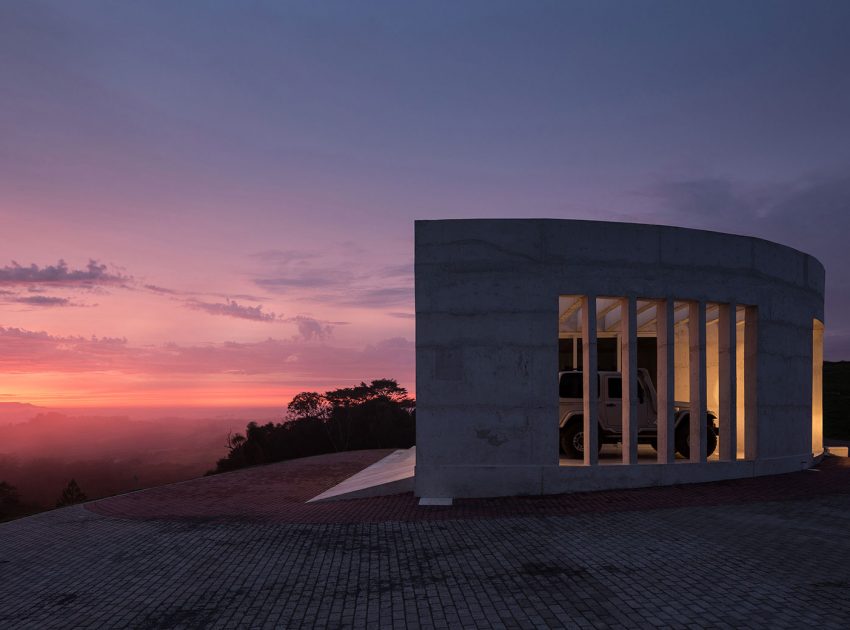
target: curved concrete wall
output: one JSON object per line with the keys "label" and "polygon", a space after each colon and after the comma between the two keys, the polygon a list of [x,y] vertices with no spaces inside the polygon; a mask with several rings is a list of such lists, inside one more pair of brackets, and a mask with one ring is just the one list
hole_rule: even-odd
{"label": "curved concrete wall", "polygon": [[[420,496],[493,496],[700,481],[792,470],[810,465],[812,457],[812,319],[823,320],[824,267],[813,256],[760,239],[683,228],[607,222],[536,220],[463,220],[417,221],[415,227],[417,418],[416,492]],[[755,454],[747,461],[563,468],[558,465],[558,401],[553,382],[557,371],[558,296],[581,294],[738,303],[757,307],[757,422]]]}

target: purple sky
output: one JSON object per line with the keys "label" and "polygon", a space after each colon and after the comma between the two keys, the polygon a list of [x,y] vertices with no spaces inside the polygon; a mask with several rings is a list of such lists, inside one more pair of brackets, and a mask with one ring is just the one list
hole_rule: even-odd
{"label": "purple sky", "polygon": [[[198,382],[217,387],[231,377],[265,404],[307,387],[326,387],[387,375],[413,386],[412,223],[415,218],[486,217],[590,218],[662,223],[762,236],[815,254],[827,267],[826,358],[850,360],[850,288],[847,274],[850,215],[850,2],[805,2],[94,2],[7,1],[0,4],[0,201],[3,241],[0,263],[0,348],[18,353],[0,365],[6,378],[1,400],[59,399],[69,387],[91,389],[86,400],[120,401],[124,391],[206,395]],[[91,385],[105,372],[120,376],[105,390]]]}

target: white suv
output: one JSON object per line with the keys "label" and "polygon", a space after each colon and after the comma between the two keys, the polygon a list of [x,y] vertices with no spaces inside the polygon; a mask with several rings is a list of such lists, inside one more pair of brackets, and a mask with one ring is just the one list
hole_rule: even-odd
{"label": "white suv", "polygon": [[[560,446],[564,454],[572,458],[583,458],[583,380],[581,371],[559,372],[560,420]],[[615,444],[622,441],[622,380],[620,372],[600,371],[597,379],[598,397],[599,449],[604,443]],[[637,381],[638,402],[637,406],[638,444],[648,444],[657,449],[657,398],[654,386],[647,370],[642,368],[638,370]],[[689,406],[687,402],[678,402],[674,404],[675,448],[685,458],[689,458]],[[717,447],[718,436],[715,414],[709,410],[707,414],[706,437],[706,454],[711,455]]]}

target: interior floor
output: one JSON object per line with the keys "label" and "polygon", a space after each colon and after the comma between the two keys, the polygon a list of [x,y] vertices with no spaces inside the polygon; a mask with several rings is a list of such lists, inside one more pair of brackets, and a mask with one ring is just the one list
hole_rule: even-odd
{"label": "interior floor", "polygon": [[[614,465],[622,463],[622,449],[620,444],[604,444],[599,455],[599,465]],[[657,453],[650,445],[640,444],[638,447],[638,463],[654,464],[657,463]],[[560,466],[583,466],[583,460],[568,458],[560,454]],[[713,454],[706,461],[719,461],[719,450],[715,450]],[[687,462],[682,456],[677,456],[677,462]]]}

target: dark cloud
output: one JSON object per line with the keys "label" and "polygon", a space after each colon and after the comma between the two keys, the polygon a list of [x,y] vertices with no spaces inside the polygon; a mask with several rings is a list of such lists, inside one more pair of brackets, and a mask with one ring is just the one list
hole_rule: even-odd
{"label": "dark cloud", "polygon": [[286,321],[297,325],[299,335],[302,340],[325,340],[332,334],[333,326],[328,323],[305,316],[297,316],[286,320]]}
{"label": "dark cloud", "polygon": [[83,304],[75,302],[66,297],[44,295],[41,291],[21,293],[14,291],[0,290],[0,303],[9,304],[21,304],[26,306],[52,308],[53,307],[77,307],[96,306],[96,304]]}
{"label": "dark cloud", "polygon": [[392,317],[403,319],[415,319],[415,313],[405,312],[389,312],[388,315]]}
{"label": "dark cloud", "polygon": [[74,304],[67,298],[36,295],[35,296],[19,297],[13,299],[12,302],[36,306],[44,306],[48,307],[63,306],[79,306]]}
{"label": "dark cloud", "polygon": [[198,297],[210,297],[228,300],[242,300],[259,302],[266,301],[266,298],[250,294],[229,294],[211,292],[189,291],[185,291],[173,289],[153,284],[143,284],[142,288],[156,294],[170,296],[177,298],[194,296]]}
{"label": "dark cloud", "polygon": [[409,285],[380,288],[358,288],[346,293],[327,298],[343,305],[379,309],[388,307],[413,304],[413,283]]}
{"label": "dark cloud", "polygon": [[338,288],[351,285],[356,276],[350,271],[342,267],[323,267],[315,268],[298,266],[300,267],[277,271],[272,277],[255,279],[255,283],[262,288],[271,292],[284,293],[289,289],[317,289]]}
{"label": "dark cloud", "polygon": [[415,343],[403,337],[394,337],[383,340],[371,345],[367,346],[365,350],[367,352],[390,352],[413,353],[415,350]]}
{"label": "dark cloud", "polygon": [[396,265],[388,265],[379,269],[376,275],[388,278],[396,278],[400,277],[413,279],[414,275],[414,267],[412,262],[409,263]]}
{"label": "dark cloud", "polygon": [[178,291],[171,289],[151,284],[144,284],[143,288],[148,290],[154,293],[168,295],[181,295],[182,293]]}
{"label": "dark cloud", "polygon": [[667,220],[683,225],[743,233],[769,238],[797,247],[804,243],[821,250],[824,242],[844,242],[845,234],[836,230],[850,227],[850,174],[838,175],[819,175],[799,178],[793,181],[757,185],[723,178],[702,178],[661,182],[642,193],[659,203],[657,208],[638,216],[652,220]]}
{"label": "dark cloud", "polygon": [[317,258],[320,256],[318,252],[314,252],[303,250],[284,250],[275,249],[271,250],[266,250],[252,254],[251,257],[268,264],[285,265],[295,262],[303,261]]}
{"label": "dark cloud", "polygon": [[[184,306],[191,309],[202,311],[208,314],[269,323],[275,322],[293,324],[297,327],[298,332],[294,339],[305,341],[323,341],[328,339],[332,334],[334,326],[346,324],[348,322],[334,322],[321,320],[305,315],[299,315],[287,318],[272,312],[264,312],[261,305],[249,306],[238,303],[235,299],[249,299],[253,301],[260,301],[256,296],[238,294],[225,296],[220,294],[193,292],[183,292],[147,283],[144,288],[157,294],[170,296],[176,299],[189,296],[210,296],[223,297],[225,302],[211,302],[196,298],[181,300]],[[291,259],[282,252],[273,252],[274,256],[278,258]],[[271,258],[272,253],[266,255]]]}
{"label": "dark cloud", "polygon": [[228,300],[224,303],[214,303],[204,302],[197,300],[190,300],[185,302],[185,307],[215,315],[225,316],[255,321],[268,322],[274,322],[279,320],[278,316],[274,313],[264,313],[261,306],[243,306],[232,300]]}
{"label": "dark cloud", "polygon": [[320,258],[317,253],[276,251],[253,255],[271,268],[254,280],[256,285],[272,293],[282,294],[299,299],[309,299],[325,303],[368,308],[383,308],[401,305],[413,305],[413,263],[365,268],[353,253],[337,252],[343,259],[333,264],[315,264]]}
{"label": "dark cloud", "polygon": [[323,259],[318,252],[287,250],[268,250],[251,255],[252,257],[262,262],[267,269],[262,276],[254,280],[255,284],[266,290],[277,293],[287,293],[292,289],[331,289],[351,285],[356,276],[349,263],[330,265],[316,265],[315,261]]}
{"label": "dark cloud", "polygon": [[85,269],[70,269],[64,260],[59,260],[57,264],[43,267],[33,264],[26,267],[13,261],[11,265],[0,268],[0,286],[24,286],[29,285],[36,286],[41,285],[60,286],[74,288],[96,288],[106,286],[123,286],[132,279],[128,277],[117,273],[110,273],[106,265],[99,263],[95,260],[90,260]]}
{"label": "dark cloud", "polygon": [[661,202],[660,207],[654,213],[674,222],[683,220],[690,224],[697,223],[704,226],[727,225],[730,219],[740,220],[742,215],[755,218],[757,206],[747,193],[728,180],[713,178],[699,179],[661,182],[651,187],[647,192],[647,196]]}
{"label": "dark cloud", "polygon": [[254,295],[252,294],[240,294],[242,293],[234,294],[230,293],[226,294],[220,293],[210,293],[202,295],[208,295],[224,299],[243,300],[249,301],[260,302],[267,301],[269,298]]}
{"label": "dark cloud", "polygon": [[823,263],[826,269],[826,319],[825,354],[828,359],[850,359],[850,276],[844,273],[846,265],[847,237],[850,232],[850,173],[821,173],[772,184],[753,184],[749,182],[718,178],[700,178],[662,182],[641,193],[654,201],[656,208],[649,211],[630,215],[630,219],[708,229],[761,237],[793,247],[813,255]]}

